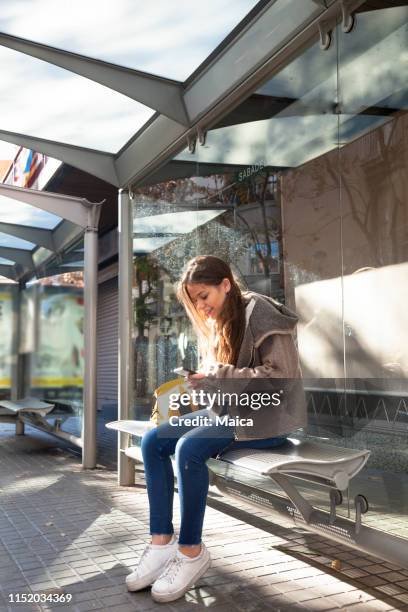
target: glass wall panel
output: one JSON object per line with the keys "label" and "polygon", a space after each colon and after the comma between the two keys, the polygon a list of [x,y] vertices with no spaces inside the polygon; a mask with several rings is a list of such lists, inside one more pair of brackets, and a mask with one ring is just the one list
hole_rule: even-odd
{"label": "glass wall panel", "polygon": [[[13,386],[15,385],[15,370],[12,365],[16,363],[17,346],[16,344],[17,332],[18,289],[18,288],[3,280],[4,281],[0,283],[0,400],[11,399]],[[0,406],[0,414],[6,414],[8,411],[3,411]]]}
{"label": "glass wall panel", "polygon": [[51,425],[58,424],[61,429],[80,437],[83,404],[84,348],[84,317],[83,272],[69,273],[44,278],[29,285],[24,292],[22,305],[23,325],[20,353],[25,357],[25,395],[35,396],[55,404],[55,409],[47,418]]}
{"label": "glass wall panel", "polygon": [[407,444],[408,422],[408,347],[404,340],[408,334],[407,298],[408,291],[408,98],[406,57],[408,36],[408,7],[395,7],[374,11],[363,11],[358,16],[356,31],[350,37],[341,33],[339,39],[339,86],[342,92],[344,108],[340,116],[340,139],[348,143],[340,152],[343,235],[342,243],[345,362],[347,393],[347,407],[354,446],[370,448],[371,454],[368,471],[352,481],[351,494],[364,493],[369,500],[371,510],[366,520],[391,532],[408,537],[408,465]]}
{"label": "glass wall panel", "polygon": [[118,0],[114,2],[95,0],[73,0],[61,19],[61,6],[56,3],[37,3],[30,11],[21,9],[13,0],[3,0],[0,21],[0,31],[6,33],[125,66],[175,79],[185,80],[245,16],[257,4],[257,0],[208,0],[204,3],[181,2],[169,3],[165,0],[157,0],[153,3],[141,3],[128,0]]}
{"label": "glass wall panel", "polygon": [[138,418],[147,418],[151,410],[151,396],[157,386],[175,377],[172,369],[183,364],[193,369],[197,364],[197,345],[184,311],[176,299],[176,285],[182,270],[188,260],[199,254],[216,254],[230,263],[243,284],[264,293],[277,295],[282,294],[280,259],[280,216],[276,203],[277,183],[275,173],[259,165],[246,175],[247,168],[236,168],[236,172],[226,171],[220,163],[218,173],[208,172],[195,161],[186,166],[186,177],[138,190],[134,200],[134,274],[133,293],[134,299],[135,413]]}
{"label": "glass wall panel", "polygon": [[123,95],[100,84],[53,65],[4,47],[0,47],[0,64],[8,68],[3,71],[0,86],[0,95],[1,129],[66,143],[114,153],[119,150],[154,113],[151,109]]}
{"label": "glass wall panel", "polygon": [[[184,263],[194,255],[212,253],[229,261],[245,287],[276,297],[297,311],[299,318],[297,338],[306,391],[309,421],[307,429],[296,434],[343,447],[367,448],[372,452],[366,468],[353,480],[348,494],[364,493],[368,498],[371,509],[364,522],[408,536],[407,503],[408,356],[405,339],[408,327],[405,304],[407,299],[408,191],[407,181],[408,139],[406,76],[407,6],[375,10],[369,2],[360,6],[353,32],[344,33],[340,24],[335,29],[329,50],[322,50],[317,40],[214,127],[193,154],[185,150],[172,162],[176,178],[138,191],[134,207],[135,416],[149,418],[153,388],[171,377],[174,365],[195,363],[196,345],[183,312],[176,300],[174,287]],[[305,486],[305,494],[321,507],[328,507],[327,490]],[[256,483],[262,488],[272,488],[268,480],[259,478]],[[347,502],[338,508],[338,513],[348,515]]]}

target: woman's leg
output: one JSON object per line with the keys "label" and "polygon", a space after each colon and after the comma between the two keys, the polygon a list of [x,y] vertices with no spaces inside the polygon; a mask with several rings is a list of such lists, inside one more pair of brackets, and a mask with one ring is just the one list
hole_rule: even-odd
{"label": "woman's leg", "polygon": [[[167,543],[174,532],[172,521],[173,510],[174,476],[170,456],[176,452],[177,477],[181,511],[181,526],[179,542],[182,551],[194,557],[200,550],[201,537],[209,483],[208,469],[206,465],[206,460],[228,447],[241,448],[245,447],[266,448],[284,443],[284,438],[264,440],[234,441],[233,428],[227,425],[216,425],[209,412],[205,409],[179,417],[176,427],[165,423],[145,434],[142,440],[142,449],[150,508],[150,521],[151,533],[168,537],[161,540],[157,539],[154,543]],[[211,424],[199,427],[183,425],[183,420],[201,416],[207,416]]]}
{"label": "woman's leg", "polygon": [[206,462],[209,458],[225,450],[235,448],[258,448],[263,449],[280,446],[285,443],[286,438],[274,438],[259,440],[234,441],[234,428],[227,425],[216,425],[213,421],[211,425],[195,428],[181,437],[176,446],[176,464],[181,513],[181,524],[179,540],[179,547],[184,554],[193,557],[199,554],[204,516],[209,484],[209,477]]}
{"label": "woman's leg", "polygon": [[152,536],[152,544],[165,544],[170,540],[174,530],[172,523],[172,515],[174,488],[174,475],[170,458],[174,451],[177,440],[167,439],[157,435],[160,426],[145,433],[141,442],[141,448],[144,465],[150,512],[150,532]]}
{"label": "woman's leg", "polygon": [[[174,428],[167,422],[148,432],[142,438],[141,447],[145,470],[145,474],[150,510],[150,532],[152,536],[152,544],[165,544],[169,542],[174,531],[172,522],[173,510],[174,482],[174,475],[170,457],[175,451],[176,445],[180,437],[190,431],[194,427],[181,424]],[[184,416],[184,418],[199,415],[208,415],[208,410],[203,410]]]}
{"label": "woman's leg", "polygon": [[180,501],[181,517],[181,523],[179,539],[179,545],[182,552],[193,557],[199,554],[201,546],[201,537],[209,483],[209,477],[206,462],[213,455],[217,454],[233,441],[233,427],[217,425],[212,420],[212,424],[194,428],[182,436],[176,444],[176,462],[178,489]]}

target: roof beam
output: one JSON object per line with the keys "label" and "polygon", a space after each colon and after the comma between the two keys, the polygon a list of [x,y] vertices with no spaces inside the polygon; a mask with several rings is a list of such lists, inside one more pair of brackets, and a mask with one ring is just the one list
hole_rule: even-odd
{"label": "roof beam", "polygon": [[[322,3],[300,3],[295,0],[287,0],[285,7],[286,14],[291,13],[291,19],[286,19],[278,29],[275,25],[281,16],[279,3],[270,2],[213,58],[210,63],[195,75],[185,90],[184,99],[191,122],[189,130],[160,114],[140,134],[137,139],[128,143],[116,157],[116,167],[121,187],[139,183],[187,146],[187,139],[194,140],[217,123],[223,117],[297,56],[319,38],[319,24],[323,21],[335,24],[342,11],[342,0],[329,0],[327,9]],[[349,0],[349,10],[355,10],[365,0]]]}
{"label": "roof beam", "polygon": [[115,186],[119,186],[115,165],[114,156],[108,153],[71,145],[18,133],[0,130],[0,139],[7,142],[31,149],[62,161],[72,166],[89,173]]}
{"label": "roof beam", "polygon": [[[267,80],[276,74],[305,48],[318,39],[319,27],[322,21],[335,24],[344,7],[343,0],[328,0],[325,7],[319,3],[299,3],[295,0],[287,0],[286,11],[291,13],[291,19],[287,19],[280,28],[276,28],[276,20],[281,17],[279,3],[269,2],[218,52],[212,57],[210,62],[195,74],[184,91],[183,100],[190,122],[190,128],[162,114],[157,116],[115,156],[109,154],[19,134],[0,131],[0,139],[36,150],[61,160],[122,188],[141,181],[185,147],[188,139],[200,139],[202,134]],[[349,11],[356,10],[365,0],[348,0]],[[36,53],[44,46],[39,45]],[[9,36],[7,42],[12,43]]]}
{"label": "roof beam", "polygon": [[10,280],[17,281],[17,275],[15,270],[13,266],[6,265],[2,264],[0,264],[0,275],[10,279]]}
{"label": "roof beam", "polygon": [[[249,83],[251,93],[264,82],[266,78],[271,78],[298,55],[300,51],[313,41],[318,39],[319,25],[323,22],[335,27],[338,18],[344,10],[344,0],[331,0],[331,2],[317,2],[313,8],[309,3],[286,0],[285,7],[286,18],[278,29],[275,21],[282,18],[282,12],[275,2],[269,3],[264,10],[257,14],[247,28],[240,32],[227,48],[214,59],[209,66],[190,83],[184,94],[184,100],[192,122],[199,120],[216,104],[219,110],[231,109],[231,104],[243,99],[248,92]],[[350,12],[355,10],[366,0],[347,0],[347,7]]]}
{"label": "roof beam", "polygon": [[71,223],[66,221],[58,226],[54,231],[53,236],[54,242],[57,246],[59,251],[63,250],[79,237],[78,232],[78,227]]}
{"label": "roof beam", "polygon": [[189,126],[189,120],[183,100],[183,91],[181,83],[139,71],[106,62],[13,36],[0,33],[0,41],[1,45],[60,67],[101,84],[153,109],[170,118],[184,125]]}
{"label": "roof beam", "polygon": [[52,251],[56,251],[51,230],[20,225],[0,222],[0,232],[34,243],[38,246],[40,246]]}
{"label": "roof beam", "polygon": [[130,180],[142,167],[147,175],[146,167],[150,164],[153,164],[155,169],[165,161],[169,156],[168,145],[181,142],[181,149],[186,143],[185,138],[187,133],[186,128],[162,115],[159,115],[142,133],[139,137],[123,150],[116,161],[116,166],[120,184],[126,187],[130,182]]}
{"label": "roof beam", "polygon": [[0,257],[13,261],[17,263],[26,268],[33,268],[34,266],[31,251],[16,248],[0,246]]}
{"label": "roof beam", "polygon": [[47,192],[21,188],[4,184],[0,184],[0,194],[48,212],[63,218],[85,229],[90,223],[90,215],[93,205],[85,199]]}

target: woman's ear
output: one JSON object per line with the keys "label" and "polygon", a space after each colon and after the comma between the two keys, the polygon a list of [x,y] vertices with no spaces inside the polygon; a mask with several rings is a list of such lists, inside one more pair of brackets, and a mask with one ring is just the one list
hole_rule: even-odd
{"label": "woman's ear", "polygon": [[224,278],[222,282],[223,283],[223,287],[226,293],[230,293],[229,292],[231,288],[231,283],[229,279],[228,278]]}

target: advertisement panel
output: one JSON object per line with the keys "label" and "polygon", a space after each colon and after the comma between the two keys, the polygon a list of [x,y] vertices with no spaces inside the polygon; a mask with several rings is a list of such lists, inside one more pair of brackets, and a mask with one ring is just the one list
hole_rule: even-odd
{"label": "advertisement panel", "polygon": [[12,292],[4,289],[0,290],[0,389],[11,389],[11,366],[13,323],[13,297]]}
{"label": "advertisement panel", "polygon": [[84,312],[82,292],[66,292],[59,290],[56,294],[48,290],[40,296],[39,307],[38,351],[33,355],[33,361],[31,371],[31,387],[42,388],[83,387],[84,352],[84,341],[83,326]]}

